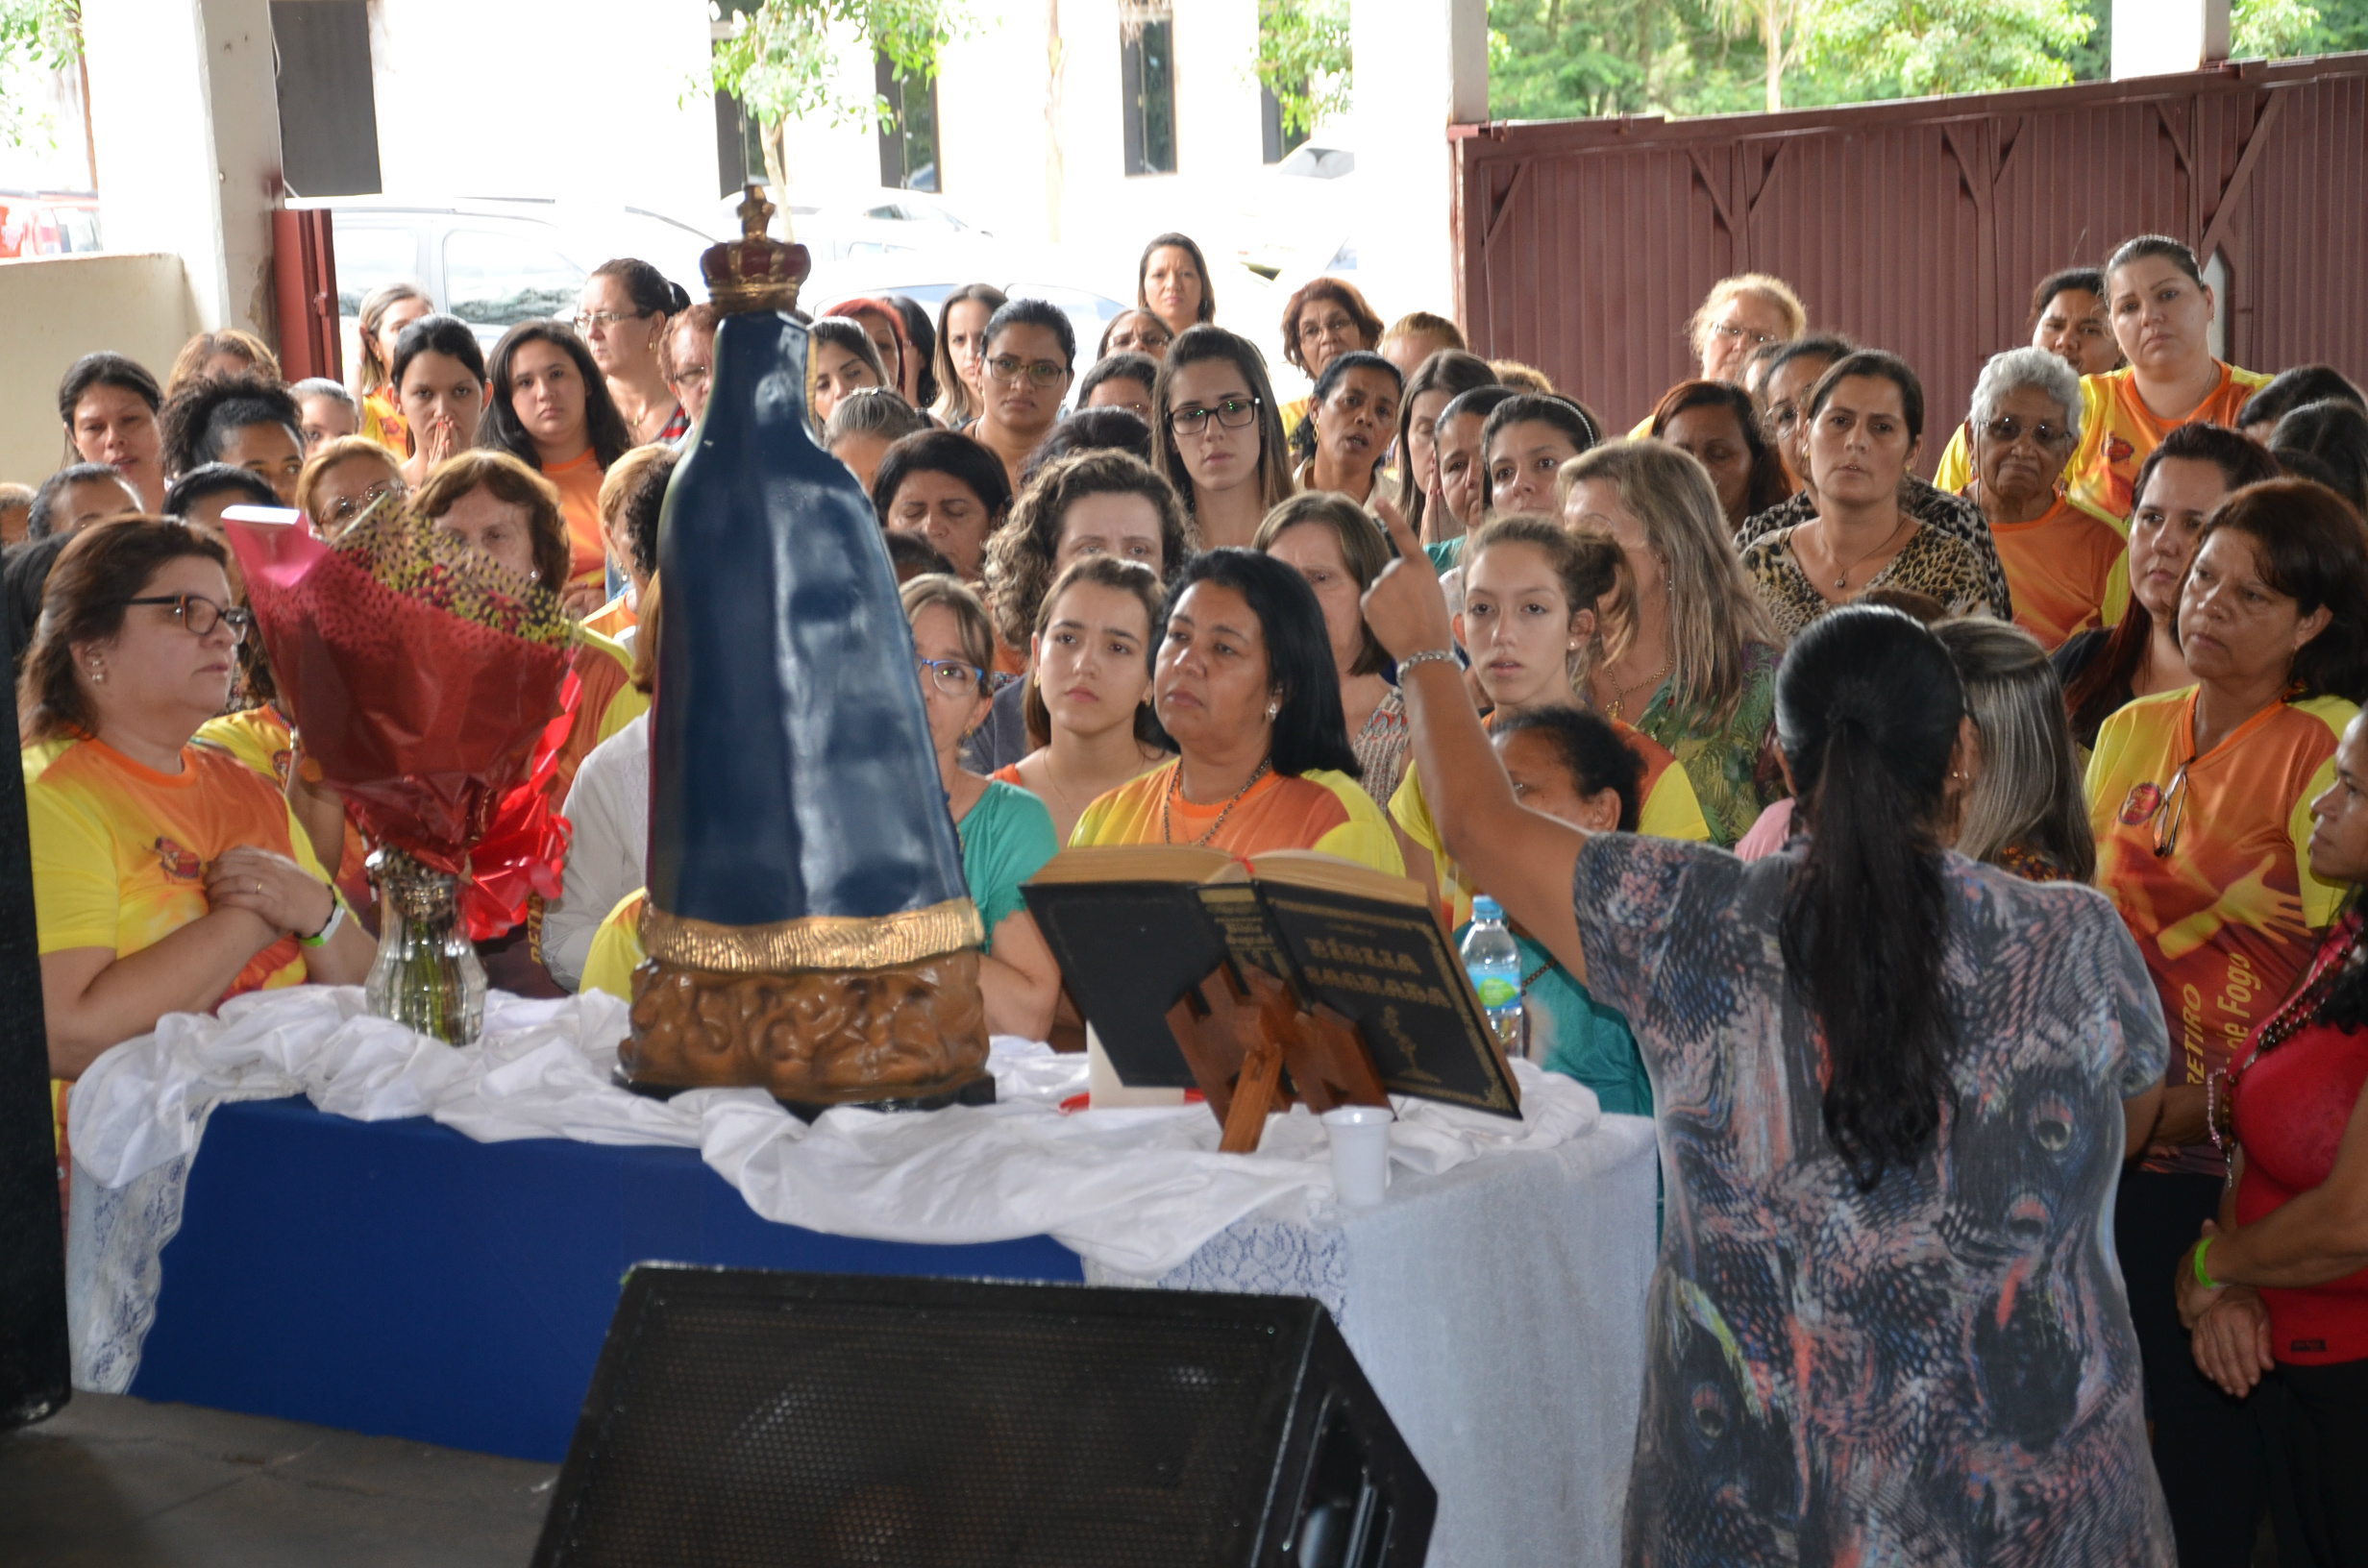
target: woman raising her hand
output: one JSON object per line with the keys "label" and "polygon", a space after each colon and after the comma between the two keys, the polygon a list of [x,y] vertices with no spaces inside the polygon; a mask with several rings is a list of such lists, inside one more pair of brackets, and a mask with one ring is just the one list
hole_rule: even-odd
{"label": "woman raising her hand", "polygon": [[[1977,1557],[2002,1527],[2034,1557],[2168,1566],[2173,1560],[2160,1486],[2149,1460],[2133,1334],[2121,1284],[2104,1254],[2109,1204],[2128,1125],[2152,1121],[2169,1041],[2141,961],[2108,902],[2084,886],[2032,884],[1940,850],[1936,837],[1968,723],[1953,665],[1930,632],[1887,608],[1838,609],[1801,634],[1777,679],[1779,743],[1812,833],[1794,846],[1749,865],[1710,846],[1584,829],[1520,804],[1464,694],[1440,583],[1410,530],[1389,519],[1399,557],[1366,597],[1365,619],[1396,659],[1444,846],[1596,998],[1629,1019],[1651,1082],[1668,1178],[1665,1237],[1649,1294],[1645,1384],[1625,1521],[1626,1560],[1789,1560],[1807,1539],[1848,1543],[1863,1557]],[[1969,1391],[1944,1408],[1928,1397],[1940,1384]]]}

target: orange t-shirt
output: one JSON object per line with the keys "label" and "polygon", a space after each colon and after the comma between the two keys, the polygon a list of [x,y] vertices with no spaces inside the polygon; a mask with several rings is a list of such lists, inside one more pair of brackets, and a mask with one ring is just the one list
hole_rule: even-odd
{"label": "orange t-shirt", "polygon": [[361,434],[384,447],[400,460],[408,458],[411,454],[407,420],[399,411],[391,383],[382,383],[361,399]]}
{"label": "orange t-shirt", "polygon": [[571,581],[578,582],[604,578],[606,553],[598,498],[604,472],[594,450],[589,449],[576,459],[543,468],[542,473],[559,491],[572,543]]}
{"label": "orange t-shirt", "polygon": [[[217,717],[200,727],[192,738],[194,744],[225,751],[254,771],[272,780],[284,796],[293,760],[292,728],[276,709],[268,705]],[[342,851],[334,881],[350,905],[366,910],[375,898],[366,866],[370,845],[349,817],[345,821]]]}
{"label": "orange t-shirt", "polygon": [[[2315,931],[2329,925],[2345,890],[2308,871],[2309,801],[2331,784],[2337,740],[2357,708],[2346,699],[2328,698],[2271,704],[2201,757],[2194,756],[2194,687],[2136,699],[2106,720],[2091,758],[2085,788],[2098,854],[2096,883],[2111,898],[2135,940],[2155,982],[2174,1043],[2166,1081],[2175,1086],[2202,1086],[2280,1004],[2312,957]],[[2221,1174],[2226,1166],[2211,1144],[2186,1145],[2170,1159],[2146,1158],[2148,1169]],[[2170,843],[2169,854],[2156,854],[2158,836]]]}
{"label": "orange t-shirt", "polygon": [[584,619],[582,625],[586,629],[612,639],[619,639],[624,632],[637,625],[636,612],[627,603],[624,596],[620,595]]}
{"label": "orange t-shirt", "polygon": [[1069,843],[1073,846],[1172,843],[1209,845],[1242,858],[1282,849],[1309,849],[1333,854],[1393,875],[1404,875],[1403,860],[1383,811],[1345,774],[1319,770],[1295,777],[1270,773],[1234,801],[1199,805],[1170,790],[1181,764],[1172,761],[1096,798],[1083,815]]}
{"label": "orange t-shirt", "polygon": [[2052,650],[2077,632],[2103,625],[2103,606],[2113,572],[2126,549],[2121,535],[2107,523],[2059,496],[2048,512],[2032,522],[1990,526],[2009,586],[2016,622]]}
{"label": "orange t-shirt", "polygon": [[2242,404],[2271,377],[2222,363],[2218,385],[2183,419],[2165,421],[2152,413],[2137,391],[2134,370],[2126,369],[2082,378],[2082,441],[2066,468],[2067,497],[2073,503],[2116,522],[2124,530],[2134,502],[2134,487],[2138,468],[2173,427],[2199,422],[2233,427]]}

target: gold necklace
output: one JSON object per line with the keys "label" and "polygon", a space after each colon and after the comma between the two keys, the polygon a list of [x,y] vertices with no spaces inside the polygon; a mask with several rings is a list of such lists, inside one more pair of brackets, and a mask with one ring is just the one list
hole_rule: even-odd
{"label": "gold necklace", "polygon": [[[1849,575],[1858,567],[1881,552],[1914,520],[1912,516],[1903,512],[1895,528],[1871,550],[1864,552],[1838,575],[1834,586],[1837,591],[1847,591]],[[1821,531],[1819,536],[1821,544],[1830,548]]]}
{"label": "gold necklace", "polygon": [[1623,719],[1625,697],[1642,686],[1649,690],[1656,689],[1668,672],[1672,661],[1665,658],[1660,667],[1645,679],[1614,688],[1615,695],[1611,702],[1605,705],[1605,715],[1616,722]]}
{"label": "gold necklace", "polygon": [[[1223,826],[1231,812],[1252,787],[1269,773],[1271,764],[1270,759],[1264,759],[1250,776],[1226,803],[1210,828],[1189,846],[1206,846]],[[1164,844],[1173,845],[1170,821],[1170,806],[1180,792],[1181,763],[1180,758],[1162,800],[1162,838]]]}

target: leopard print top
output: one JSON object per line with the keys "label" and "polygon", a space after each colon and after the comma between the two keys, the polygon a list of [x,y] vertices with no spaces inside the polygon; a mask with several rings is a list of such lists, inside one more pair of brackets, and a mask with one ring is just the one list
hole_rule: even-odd
{"label": "leopard print top", "polygon": [[[1981,559],[1963,540],[1921,524],[1892,559],[1862,590],[1888,588],[1921,593],[1938,601],[1949,615],[1986,614],[2007,620],[2007,607],[1991,599]],[[1788,527],[1762,537],[1742,551],[1743,571],[1788,641],[1837,605],[1813,585],[1790,545],[1796,529]]]}

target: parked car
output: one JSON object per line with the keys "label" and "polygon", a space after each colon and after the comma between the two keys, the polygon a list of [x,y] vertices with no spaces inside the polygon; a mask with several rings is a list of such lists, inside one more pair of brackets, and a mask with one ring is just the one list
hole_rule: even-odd
{"label": "parked car", "polygon": [[87,253],[101,250],[98,197],[90,193],[0,191],[0,259]]}
{"label": "parked car", "polygon": [[295,201],[291,207],[331,209],[339,304],[349,364],[354,358],[360,303],[374,289],[391,282],[414,282],[440,309],[461,317],[489,348],[508,327],[529,319],[574,315],[583,281],[601,262],[619,256],[637,256],[701,298],[700,254],[723,236],[638,207],[592,208],[537,200],[444,200],[374,197]]}

